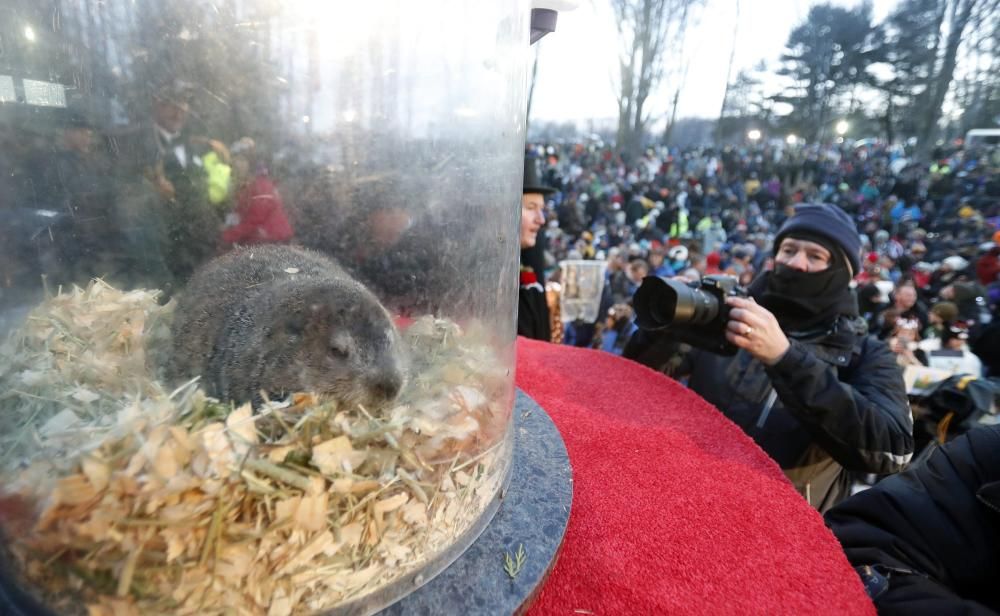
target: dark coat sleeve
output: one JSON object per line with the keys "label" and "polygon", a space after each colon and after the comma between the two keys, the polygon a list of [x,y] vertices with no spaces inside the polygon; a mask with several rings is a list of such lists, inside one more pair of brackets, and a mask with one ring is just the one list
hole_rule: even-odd
{"label": "dark coat sleeve", "polygon": [[913,424],[902,375],[894,356],[884,343],[869,337],[862,339],[857,357],[845,371],[817,357],[804,346],[793,340],[787,353],[776,365],[766,370],[780,399],[810,433],[819,445],[846,469],[862,472],[886,474],[901,471],[909,462],[913,452]]}
{"label": "dark coat sleeve", "polygon": [[545,296],[542,291],[521,286],[519,290],[517,321],[517,331],[518,335],[537,340],[551,341],[551,333],[550,318]]}
{"label": "dark coat sleeve", "polygon": [[1000,587],[996,582],[1000,567],[1000,513],[993,508],[1000,499],[990,493],[1000,487],[1000,427],[982,427],[958,438],[934,453],[926,463],[884,480],[875,486],[852,497],[827,512],[825,520],[842,545],[849,561],[857,568],[869,566],[888,578],[888,588],[874,598],[880,614],[994,614],[1000,606]]}

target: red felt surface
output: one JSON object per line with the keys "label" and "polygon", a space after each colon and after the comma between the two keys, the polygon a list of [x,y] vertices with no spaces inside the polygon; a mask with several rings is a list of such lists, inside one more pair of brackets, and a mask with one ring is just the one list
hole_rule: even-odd
{"label": "red felt surface", "polygon": [[698,396],[671,379],[633,363],[605,353],[518,339],[517,385],[546,409],[563,436],[575,479],[572,510],[560,558],[530,612],[532,616],[552,614],[824,614],[876,614],[860,582],[817,512],[810,508],[785,479],[777,466],[734,424]]}

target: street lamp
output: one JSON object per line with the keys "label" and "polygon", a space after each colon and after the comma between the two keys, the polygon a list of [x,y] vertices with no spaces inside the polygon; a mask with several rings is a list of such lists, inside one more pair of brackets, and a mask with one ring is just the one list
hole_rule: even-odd
{"label": "street lamp", "polygon": [[753,129],[747,132],[747,136],[750,140],[755,142],[761,138],[761,131],[757,129]]}
{"label": "street lamp", "polygon": [[789,134],[786,138],[786,143],[789,145],[796,145],[796,144],[798,140],[797,136],[794,134]]}
{"label": "street lamp", "polygon": [[31,25],[25,26],[23,33],[26,39],[30,42],[34,42],[36,39],[36,35],[34,30]]}
{"label": "street lamp", "polygon": [[848,121],[842,120],[836,123],[835,129],[838,135],[842,137],[846,134],[849,128]]}

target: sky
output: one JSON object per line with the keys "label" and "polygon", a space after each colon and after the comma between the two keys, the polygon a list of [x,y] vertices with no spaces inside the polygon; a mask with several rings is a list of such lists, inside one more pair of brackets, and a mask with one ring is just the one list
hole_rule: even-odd
{"label": "sky", "polygon": [[[708,0],[691,25],[680,57],[666,59],[683,83],[678,103],[678,118],[692,117],[717,118],[724,94],[728,64],[735,33],[736,47],[733,76],[742,68],[751,68],[762,59],[775,66],[792,29],[807,17],[812,0]],[[617,34],[608,0],[581,0],[576,10],[560,12],[556,31],[538,42],[539,63],[531,113],[532,121],[575,121],[618,117],[615,93],[618,48]],[[653,114],[665,117],[676,85],[665,85],[646,104]],[[899,0],[874,0],[874,19],[881,22]],[[860,0],[833,0],[834,4],[850,7],[860,4]],[[737,5],[739,9],[738,28],[736,13]]]}

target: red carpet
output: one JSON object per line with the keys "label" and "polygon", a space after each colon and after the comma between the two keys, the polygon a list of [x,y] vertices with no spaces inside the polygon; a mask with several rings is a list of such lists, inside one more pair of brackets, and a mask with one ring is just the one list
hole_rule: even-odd
{"label": "red carpet", "polygon": [[876,614],[858,579],[819,514],[808,507],[766,455],[743,432],[702,399],[667,377],[605,353],[518,339],[517,385],[546,409],[563,436],[573,470],[575,500],[560,558],[530,612],[532,616],[551,614],[829,614],[834,615]]}

